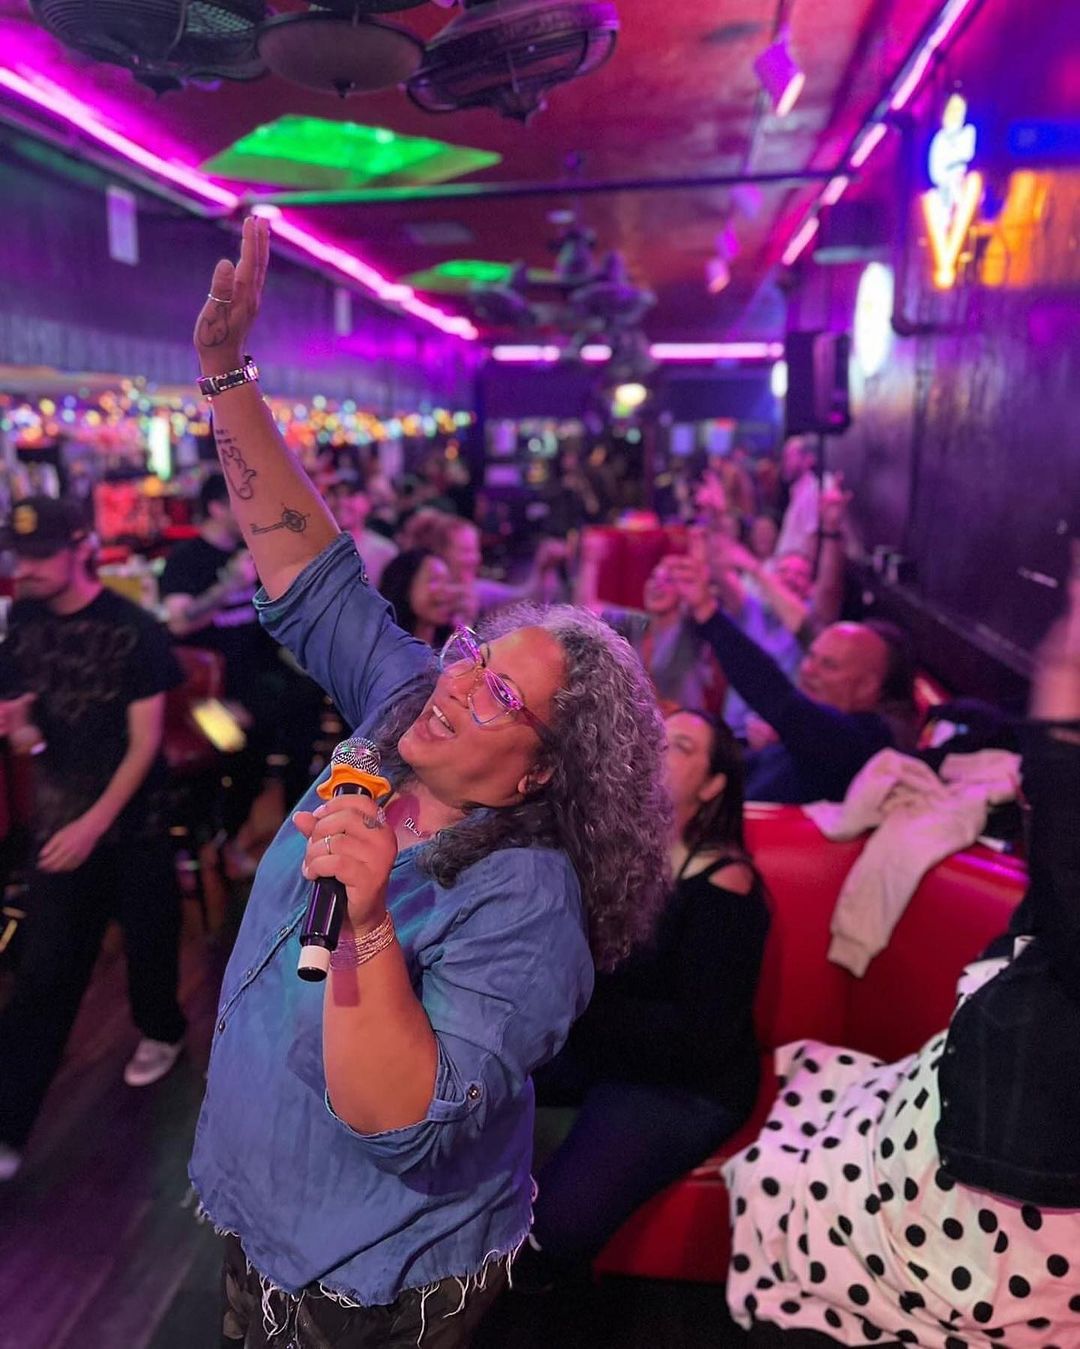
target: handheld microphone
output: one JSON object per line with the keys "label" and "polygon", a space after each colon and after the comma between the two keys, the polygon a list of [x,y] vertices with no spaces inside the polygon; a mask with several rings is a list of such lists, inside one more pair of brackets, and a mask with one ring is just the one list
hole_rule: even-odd
{"label": "handheld microphone", "polygon": [[[336,947],[347,906],[346,888],[342,882],[332,877],[321,877],[314,882],[300,932],[301,949],[297,972],[300,978],[310,981],[321,981],[326,978],[332,953]],[[366,739],[355,737],[337,744],[332,756],[330,778],[316,789],[324,801],[340,795],[363,794],[377,803],[391,793],[391,784],[379,774],[380,756],[377,747]]]}

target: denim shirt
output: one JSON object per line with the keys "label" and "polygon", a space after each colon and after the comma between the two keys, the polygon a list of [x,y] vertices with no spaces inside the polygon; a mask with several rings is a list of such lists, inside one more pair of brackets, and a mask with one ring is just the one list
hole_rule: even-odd
{"label": "denim shirt", "polygon": [[[532,1071],[555,1054],[591,995],[593,972],[579,885],[567,856],[550,848],[510,848],[489,854],[443,888],[420,868],[424,844],[399,854],[388,882],[388,904],[412,981],[436,1035],[438,1052],[435,1092],[423,1121],[373,1135],[357,1133],[332,1113],[321,1059],[324,987],[297,978],[298,930],[310,888],[299,872],[306,841],[286,820],[259,866],[239,935],[224,979],[203,1106],[189,1174],[213,1225],[237,1234],[252,1265],[276,1286],[292,1294],[315,1282],[365,1305],[392,1303],[403,1290],[478,1272],[488,1259],[514,1251],[531,1226]],[[394,625],[387,604],[369,588],[351,538],[343,534],[312,562],[280,600],[256,596],[264,624],[327,690],[348,722],[368,734],[403,687],[430,666],[431,652]],[[318,805],[313,786],[300,803],[305,810]]]}
{"label": "denim shirt", "polygon": [[1032,937],[1012,962],[959,1007],[952,1020],[939,1070],[941,1112],[936,1137],[942,1167],[962,1183],[1036,1205],[1080,1209],[1080,779],[1080,745],[1056,738],[1047,724],[1034,723],[1025,731],[1024,790],[1032,811],[1028,893],[1010,925],[1010,935]]}

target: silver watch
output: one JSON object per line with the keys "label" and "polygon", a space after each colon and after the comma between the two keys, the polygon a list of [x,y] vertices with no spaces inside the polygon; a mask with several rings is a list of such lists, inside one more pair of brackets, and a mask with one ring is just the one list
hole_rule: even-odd
{"label": "silver watch", "polygon": [[242,367],[217,375],[208,375],[200,377],[197,382],[200,393],[209,398],[246,383],[256,381],[259,377],[259,371],[251,355],[245,354]]}

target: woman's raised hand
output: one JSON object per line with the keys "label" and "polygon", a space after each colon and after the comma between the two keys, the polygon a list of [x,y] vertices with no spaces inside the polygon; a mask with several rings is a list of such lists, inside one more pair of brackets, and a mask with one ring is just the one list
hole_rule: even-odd
{"label": "woman's raised hand", "polygon": [[215,267],[208,296],[195,324],[194,342],[204,374],[222,374],[242,366],[246,352],[249,334],[258,312],[269,261],[270,223],[264,218],[251,216],[244,220],[240,257],[237,264],[227,259],[220,260]]}

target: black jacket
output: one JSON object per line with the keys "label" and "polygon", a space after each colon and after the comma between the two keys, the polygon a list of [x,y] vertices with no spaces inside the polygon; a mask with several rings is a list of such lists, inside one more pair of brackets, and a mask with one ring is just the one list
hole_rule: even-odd
{"label": "black jacket", "polygon": [[[1055,737],[1052,726],[1034,723],[1025,734],[1024,791],[1032,813],[1029,890],[1011,925],[1010,936],[1030,935],[1034,940],[999,974],[977,991],[954,1015],[939,1069],[941,1112],[935,1135],[942,1167],[962,1183],[1037,1205],[1080,1209],[1080,745]],[[1080,723],[1069,723],[1069,729],[1080,734]]]}

